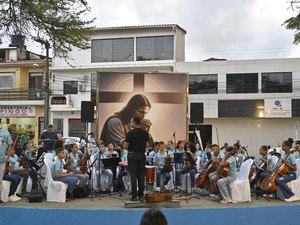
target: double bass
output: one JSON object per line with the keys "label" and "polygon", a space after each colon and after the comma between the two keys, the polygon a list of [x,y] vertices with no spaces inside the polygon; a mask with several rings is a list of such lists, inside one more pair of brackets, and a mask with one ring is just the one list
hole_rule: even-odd
{"label": "double bass", "polygon": [[260,188],[268,194],[270,194],[276,191],[277,185],[275,181],[280,177],[285,175],[289,170],[290,165],[289,165],[285,159],[286,158],[287,158],[289,154],[287,156],[279,161],[272,172],[264,179],[262,181],[260,184]]}

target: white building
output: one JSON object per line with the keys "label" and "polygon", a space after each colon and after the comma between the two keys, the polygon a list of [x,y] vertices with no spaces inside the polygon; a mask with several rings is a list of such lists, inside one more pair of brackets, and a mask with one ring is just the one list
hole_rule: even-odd
{"label": "white building", "polygon": [[[211,60],[200,62],[185,62],[184,54],[185,50],[185,37],[186,31],[177,25],[164,25],[120,27],[102,28],[96,29],[91,36],[92,49],[88,50],[75,50],[70,54],[74,61],[69,62],[75,67],[72,67],[61,58],[53,58],[52,77],[52,93],[50,101],[51,120],[55,127],[63,127],[63,136],[81,136],[87,131],[96,130],[92,127],[86,128],[84,123],[80,122],[81,101],[95,101],[95,72],[185,72],[190,74],[189,102],[204,103],[204,123],[198,126],[201,132],[202,141],[222,144],[226,142],[233,144],[238,138],[243,146],[248,146],[249,154],[257,154],[258,148],[262,145],[276,146],[289,137],[296,138],[299,125],[300,109],[300,59],[245,60],[241,61]],[[189,128],[190,132],[189,139],[194,139],[195,124],[190,124]]]}

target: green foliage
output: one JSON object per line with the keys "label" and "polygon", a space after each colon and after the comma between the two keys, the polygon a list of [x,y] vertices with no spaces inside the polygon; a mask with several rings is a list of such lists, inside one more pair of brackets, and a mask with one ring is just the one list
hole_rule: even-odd
{"label": "green foliage", "polygon": [[54,55],[68,59],[69,59],[68,52],[72,50],[72,47],[76,47],[82,49],[86,49],[90,48],[90,44],[88,34],[92,27],[95,18],[90,20],[81,19],[91,11],[86,0],[0,0],[0,36],[16,34],[25,36],[25,38],[37,41],[44,45],[47,44],[52,48]]}
{"label": "green foliage", "polygon": [[288,19],[284,22],[284,24],[286,28],[291,30],[295,30],[294,39],[293,43],[295,44],[299,44],[300,42],[300,10],[299,12],[300,6],[300,1],[296,0],[294,0],[289,2],[292,10],[298,12],[298,15],[296,17],[292,17]]}

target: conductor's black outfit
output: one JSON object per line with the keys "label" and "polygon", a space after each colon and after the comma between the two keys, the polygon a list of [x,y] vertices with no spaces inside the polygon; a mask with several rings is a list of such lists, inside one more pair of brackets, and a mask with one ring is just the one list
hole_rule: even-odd
{"label": "conductor's black outfit", "polygon": [[[145,150],[146,144],[149,140],[149,135],[144,129],[140,128],[134,128],[127,133],[125,140],[125,142],[129,143],[128,150],[128,169],[130,174],[131,180],[132,195],[132,199],[130,200],[136,201],[138,196],[141,201],[143,199],[144,195],[144,174],[146,157],[145,156]],[[137,179],[138,181],[138,192],[137,189]]]}

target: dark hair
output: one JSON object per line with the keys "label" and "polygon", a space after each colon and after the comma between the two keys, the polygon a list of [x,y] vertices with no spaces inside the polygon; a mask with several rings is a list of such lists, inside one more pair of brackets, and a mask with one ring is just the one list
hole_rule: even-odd
{"label": "dark hair", "polygon": [[233,150],[233,146],[229,146],[228,147],[227,146],[225,150],[227,151],[225,152],[231,152]]}
{"label": "dark hair", "polygon": [[290,149],[292,145],[292,143],[288,140],[286,140],[282,142],[282,146],[288,146]]}
{"label": "dark hair", "polygon": [[60,147],[61,148],[56,148],[55,152],[57,156],[60,152],[64,151],[64,149]]}
{"label": "dark hair", "polygon": [[179,148],[179,145],[184,141],[179,140],[177,143],[177,146],[175,147]]}
{"label": "dark hair", "polygon": [[23,150],[26,150],[26,145],[30,142],[24,142],[23,147],[22,145]]}
{"label": "dark hair", "polygon": [[73,143],[69,144],[68,148],[68,152],[72,152],[72,150],[74,146],[75,144],[76,146],[76,143]]}
{"label": "dark hair", "polygon": [[127,124],[128,123],[129,123],[132,117],[135,116],[135,112],[138,108],[142,107],[147,106],[150,108],[151,108],[151,106],[150,102],[146,96],[139,94],[132,96],[125,107],[121,110],[120,111],[115,113],[117,115],[121,116],[123,120],[123,123]]}
{"label": "dark hair", "polygon": [[168,222],[164,214],[158,209],[148,209],[143,215],[140,222],[140,225],[168,225]]}
{"label": "dark hair", "polygon": [[190,147],[190,149],[192,153],[195,153],[196,152],[196,148],[193,142],[187,142],[186,144],[185,142],[184,149],[186,150],[188,144]]}
{"label": "dark hair", "polygon": [[136,125],[140,125],[141,123],[141,118],[137,117],[133,117],[132,120]]}
{"label": "dark hair", "polygon": [[262,148],[261,149],[265,150],[266,152],[268,150],[268,146],[264,145],[260,147]]}
{"label": "dark hair", "polygon": [[216,144],[212,144],[211,148],[212,146],[212,148],[217,147],[219,148],[220,147]]}
{"label": "dark hair", "polygon": [[293,138],[288,138],[287,141],[289,141],[292,145],[294,142]]}
{"label": "dark hair", "polygon": [[163,144],[164,145],[165,144],[164,141],[159,141],[159,146]]}

